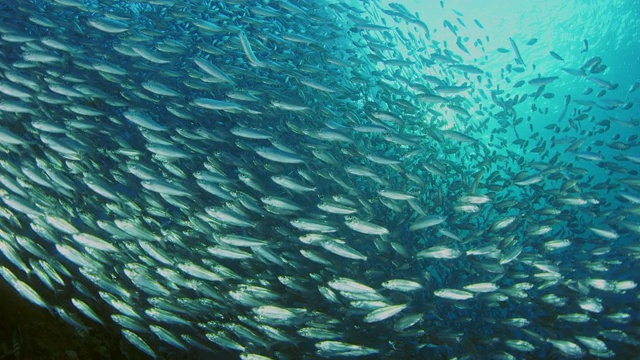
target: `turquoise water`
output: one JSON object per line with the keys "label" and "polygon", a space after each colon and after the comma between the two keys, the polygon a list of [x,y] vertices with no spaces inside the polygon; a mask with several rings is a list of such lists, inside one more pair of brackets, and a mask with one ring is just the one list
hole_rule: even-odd
{"label": "turquoise water", "polygon": [[[553,99],[545,99],[538,108],[551,110],[546,114],[532,112],[522,103],[518,108],[520,116],[533,115],[535,132],[539,132],[547,139],[557,135],[545,130],[545,126],[552,124],[563,125],[569,116],[558,122],[558,116],[564,107],[564,96],[571,95],[575,99],[593,99],[600,89],[593,83],[583,78],[568,76],[561,68],[578,68],[594,57],[600,57],[607,68],[600,76],[620,86],[615,92],[608,92],[602,99],[636,103],[640,97],[638,92],[628,93],[627,90],[640,80],[640,44],[636,35],[640,30],[640,9],[634,1],[610,1],[605,3],[594,1],[472,1],[461,0],[444,2],[398,1],[431,25],[434,38],[459,55],[467,62],[482,66],[486,75],[494,80],[494,84],[514,95],[522,95],[531,89],[526,86],[515,89],[511,86],[521,79],[526,81],[539,76],[557,76],[561,77],[546,91],[555,95]],[[599,141],[606,141],[618,135],[632,135],[636,133],[636,123],[640,116],[636,108],[626,111],[601,109],[595,106],[589,113],[599,120],[608,119],[613,120],[612,129],[605,134],[593,134],[597,127],[589,126],[579,127],[591,134],[587,144]],[[505,70],[509,64],[514,65],[514,55],[508,39],[514,39],[527,65],[521,73]],[[596,181],[605,181],[610,174],[584,161],[580,164],[590,169]],[[454,46],[457,37],[462,37],[470,54],[466,54]],[[620,155],[616,151],[598,146],[598,151],[610,157]],[[443,25],[444,20],[453,24],[457,31],[455,35]],[[559,61],[550,55],[551,50],[563,57],[564,61]],[[589,96],[582,93],[589,88],[595,89]],[[521,129],[518,135],[527,135],[527,129]],[[588,51],[583,51],[585,39],[588,44]],[[514,134],[505,134],[511,141]],[[473,20],[478,20],[483,28],[478,26]],[[535,44],[526,45],[535,39]],[[510,50],[503,53],[499,49]]]}
{"label": "turquoise water", "polygon": [[[397,1],[416,13],[431,26],[439,41],[448,41],[450,47],[467,60],[488,65],[485,70],[497,78],[506,65],[513,62],[513,52],[503,54],[497,51],[499,47],[511,50],[508,38],[514,38],[526,62],[536,65],[536,71],[528,66],[527,71],[511,78],[512,80],[535,77],[539,74],[550,76],[565,74],[559,69],[563,67],[579,67],[591,57],[599,55],[607,65],[606,78],[620,85],[624,91],[640,78],[638,63],[640,56],[640,44],[635,34],[640,30],[639,9],[635,1],[609,1],[605,3],[594,1],[561,1],[547,0],[531,2],[523,1],[460,1],[446,1],[443,8],[437,0],[427,4],[421,1]],[[469,38],[469,45],[480,39],[484,46],[467,46],[471,54],[467,55],[455,48],[456,37],[441,24],[446,20],[457,27],[459,36]],[[556,88],[559,96],[563,93],[576,94],[594,85],[587,81],[562,78],[563,82]],[[564,58],[566,62],[558,62],[549,55],[549,51],[555,51]],[[637,100],[638,95],[627,95],[622,91],[621,100]],[[530,39],[537,39],[536,44],[529,46],[525,45]],[[589,44],[589,51],[583,52],[585,38]],[[474,22],[477,18],[485,29],[479,28]],[[463,20],[466,27],[457,22],[458,18]]]}
{"label": "turquoise water", "polygon": [[[508,38],[511,37],[521,44],[524,57],[533,60],[544,69],[549,69],[558,64],[547,56],[549,50],[556,50],[568,60],[577,64],[594,55],[601,56],[606,64],[612,64],[608,73],[616,81],[625,81],[629,85],[638,77],[637,73],[638,41],[635,37],[640,26],[638,18],[639,12],[636,2],[629,0],[622,0],[602,2],[573,0],[567,1],[544,0],[535,2],[490,0],[486,1],[446,1],[444,7],[440,6],[437,1],[426,3],[419,1],[397,1],[413,11],[439,31],[439,39],[456,41],[447,30],[443,30],[442,23],[445,19],[458,27],[461,35],[468,36],[472,39],[489,37],[491,41],[485,42],[485,52],[471,51],[474,57],[479,58],[485,55],[490,55],[489,61],[498,69],[505,65],[504,59],[511,60],[509,55],[500,56],[494,52],[499,47],[509,48]],[[584,38],[589,41],[590,53],[581,53]],[[531,38],[537,38],[538,42],[533,46],[527,47],[523,45]],[[473,21],[475,18],[481,22],[485,29],[479,29]],[[466,23],[466,28],[456,22],[456,17],[461,19]],[[454,11],[460,12],[464,16],[458,16]]]}

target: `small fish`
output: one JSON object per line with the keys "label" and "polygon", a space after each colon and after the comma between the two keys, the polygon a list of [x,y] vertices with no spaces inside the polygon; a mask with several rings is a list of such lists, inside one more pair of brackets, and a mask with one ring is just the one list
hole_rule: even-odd
{"label": "small fish", "polygon": [[368,286],[364,285],[353,280],[348,278],[336,278],[328,283],[329,287],[335,290],[343,291],[353,293],[376,294],[376,291],[372,288]]}
{"label": "small fish", "polygon": [[99,30],[109,33],[113,33],[118,34],[129,30],[128,25],[125,23],[120,21],[105,17],[99,18],[93,18],[86,21],[91,26]]}
{"label": "small fish", "polygon": [[417,257],[429,258],[444,259],[454,259],[458,257],[462,254],[458,249],[451,248],[444,246],[434,246],[421,251],[416,254]]}
{"label": "small fish", "polygon": [[23,146],[27,145],[27,141],[25,141],[22,137],[3,127],[0,127],[0,144],[20,145]]}
{"label": "small fish", "polygon": [[510,43],[513,50],[516,56],[516,63],[520,65],[525,65],[525,63],[515,42],[512,38],[509,38]]}
{"label": "small fish", "polygon": [[473,294],[470,292],[454,289],[448,289],[444,288],[446,289],[441,289],[434,291],[434,295],[441,298],[452,300],[467,300],[473,298]]}
{"label": "small fish", "polygon": [[146,343],[143,339],[133,332],[127,329],[121,329],[122,334],[126,340],[138,349],[152,358],[157,358],[157,356],[150,346]]}
{"label": "small fish", "polygon": [[410,227],[409,231],[416,231],[435,226],[441,224],[447,220],[447,216],[435,215],[429,215],[418,218]]}
{"label": "small fish", "polygon": [[508,347],[518,351],[525,352],[530,352],[535,350],[535,347],[530,342],[523,340],[519,340],[507,339],[509,340],[505,340],[505,345],[509,346]]}
{"label": "small fish", "polygon": [[380,308],[372,311],[365,316],[363,320],[365,323],[369,323],[382,321],[387,319],[393,316],[407,308],[407,304],[403,304],[401,305],[393,305]]}
{"label": "small fish", "polygon": [[589,44],[586,38],[585,40],[584,38],[583,43],[583,50],[582,48],[581,53],[587,52],[589,49]]}
{"label": "small fish", "polygon": [[314,344],[318,350],[317,354],[322,357],[336,357],[347,356],[351,357],[358,356],[366,356],[375,354],[379,353],[379,350],[372,348],[360,345],[329,340]]}
{"label": "small fish", "polygon": [[292,152],[286,151],[281,150],[274,147],[259,147],[255,149],[257,154],[264,158],[275,162],[289,164],[296,164],[303,163],[306,161],[297,154]]}
{"label": "small fish", "polygon": [[254,53],[250,43],[244,31],[239,31],[238,36],[243,49],[249,61],[249,64],[256,67],[264,67],[267,65],[261,61],[257,59],[256,55]]}
{"label": "small fish", "polygon": [[275,323],[287,323],[292,321],[296,319],[301,314],[295,312],[288,309],[282,308],[276,306],[268,305],[263,305],[251,310],[264,321],[272,321]]}
{"label": "small fish", "polygon": [[552,76],[550,77],[541,77],[534,79],[529,80],[528,84],[532,85],[537,86],[544,86],[549,84],[553,82],[559,78],[556,76]]}
{"label": "small fish", "polygon": [[167,127],[163,126],[154,120],[148,115],[144,112],[136,110],[131,109],[131,110],[126,111],[122,114],[126,119],[139,126],[150,130],[157,131],[167,131],[168,129]]}
{"label": "small fish", "polygon": [[464,286],[463,289],[471,292],[480,293],[485,293],[497,291],[500,287],[494,283],[475,283],[477,284],[472,284]]}
{"label": "small fish", "polygon": [[363,260],[363,261],[367,260],[367,256],[364,255],[360,252],[345,244],[341,244],[341,243],[330,240],[325,240],[320,242],[321,247],[330,252],[336,255],[346,258],[356,260]]}
{"label": "small fish", "polygon": [[382,285],[383,287],[389,290],[401,291],[402,292],[407,292],[419,290],[423,288],[421,284],[414,281],[409,280],[397,279],[393,279],[383,282]]}
{"label": "small fish", "polygon": [[571,357],[572,358],[576,358],[584,356],[584,352],[579,346],[574,343],[565,340],[561,340],[547,339],[548,342],[556,349],[565,356]]}
{"label": "small fish", "polygon": [[564,61],[564,60],[560,55],[553,51],[550,51],[550,55],[555,59],[559,61],[565,62]]}
{"label": "small fish", "polygon": [[389,234],[389,230],[382,226],[359,219],[354,216],[346,216],[345,219],[345,224],[354,231],[359,232],[364,234],[377,235],[384,235]]}

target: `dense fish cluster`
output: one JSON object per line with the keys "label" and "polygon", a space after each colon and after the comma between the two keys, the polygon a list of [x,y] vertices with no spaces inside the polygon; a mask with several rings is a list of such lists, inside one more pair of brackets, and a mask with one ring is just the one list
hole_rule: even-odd
{"label": "dense fish cluster", "polygon": [[[464,34],[483,34],[483,24],[454,11],[455,19],[429,24],[401,5],[376,2],[232,0],[228,1],[172,0],[127,1],[35,0],[0,6],[0,248],[0,276],[30,302],[50,310],[80,329],[102,325],[119,330],[128,342],[151,357],[188,353],[259,359],[341,358],[345,357],[494,359],[612,357],[630,354],[639,347],[637,269],[640,231],[639,123],[634,98],[638,83],[618,84],[606,80],[607,65],[584,44],[583,54],[548,53],[557,66],[541,70],[524,49],[544,43],[513,38],[496,52],[483,51],[489,37],[472,39]],[[507,59],[498,75],[483,67],[498,55]],[[581,88],[582,94],[562,94],[559,82]],[[456,36],[455,44],[438,39],[445,34]]]}

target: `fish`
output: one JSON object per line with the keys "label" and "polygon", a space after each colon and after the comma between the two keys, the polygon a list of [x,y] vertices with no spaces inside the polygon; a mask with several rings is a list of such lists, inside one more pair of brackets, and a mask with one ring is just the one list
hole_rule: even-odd
{"label": "fish", "polygon": [[541,77],[534,79],[529,80],[529,84],[536,86],[544,86],[549,84],[553,82],[559,78],[557,76],[553,76],[551,77]]}
{"label": "fish", "polygon": [[[273,1],[235,0],[214,2],[159,0],[139,2],[25,1],[18,6],[0,5],[0,280],[32,307],[41,307],[82,333],[111,332],[120,338],[124,357],[257,359],[375,357],[393,359],[454,358],[633,357],[640,341],[632,325],[637,312],[640,198],[637,103],[638,72],[625,62],[610,62],[608,41],[584,40],[581,52],[563,38],[544,40],[525,28],[527,52],[521,54],[515,33],[479,13],[465,14],[444,4],[427,16],[417,8],[398,2]],[[621,43],[634,43],[624,31],[616,33]],[[584,18],[576,14],[573,25],[584,29]],[[557,25],[553,16],[538,16],[543,22]],[[622,46],[614,52],[626,59],[629,50]],[[34,357],[25,342],[22,357]],[[611,14],[602,6],[595,10],[603,17]]]}
{"label": "fish", "polygon": [[585,40],[584,38],[583,43],[583,50],[582,48],[581,53],[587,52],[589,49],[589,44],[586,38]]}
{"label": "fish", "polygon": [[454,289],[439,289],[434,292],[434,295],[441,298],[452,300],[467,300],[473,298],[473,294],[470,292]]}
{"label": "fish", "polygon": [[516,63],[520,65],[525,65],[525,63],[515,42],[512,38],[509,38],[510,43],[513,50],[516,56]]}
{"label": "fish", "polygon": [[550,55],[555,59],[559,61],[560,61],[564,62],[564,58],[558,54],[554,51],[550,51]]}
{"label": "fish", "polygon": [[382,283],[382,286],[386,288],[386,289],[400,291],[404,292],[409,291],[414,291],[422,289],[424,287],[420,283],[413,281],[409,280],[397,279],[392,279],[386,281]]}
{"label": "fish", "polygon": [[356,356],[366,356],[376,354],[380,351],[373,348],[368,347],[360,345],[347,343],[336,341],[328,340],[320,342],[315,345],[318,350],[316,354],[323,357],[342,356],[347,356],[351,357]]}
{"label": "fish", "polygon": [[142,338],[132,331],[124,328],[121,332],[125,339],[134,346],[138,349],[152,358],[157,358],[157,356],[153,350]]}
{"label": "fish", "polygon": [[250,43],[244,31],[238,31],[238,37],[239,39],[245,54],[249,61],[249,64],[256,67],[266,67],[265,63],[257,59],[256,55],[254,53]]}
{"label": "fish", "polygon": [[421,251],[416,254],[417,257],[431,258],[444,259],[454,259],[460,256],[461,252],[458,250],[453,248],[449,248],[444,246],[434,246]]}
{"label": "fish", "polygon": [[556,349],[562,354],[569,357],[576,358],[584,356],[584,351],[576,344],[572,342],[564,340],[548,339],[547,341]]}
{"label": "fish", "polygon": [[347,215],[349,216],[345,216],[345,225],[351,229],[357,232],[365,234],[376,235],[384,235],[389,234],[389,230],[384,227],[380,225],[365,221],[351,215]]}
{"label": "fish", "polygon": [[499,289],[499,288],[496,284],[492,283],[477,283],[475,284],[471,284],[463,287],[463,290],[464,289],[471,292],[482,293],[489,292],[493,292]]}
{"label": "fish", "polygon": [[24,146],[27,145],[27,141],[26,141],[21,137],[10,130],[5,128],[0,128],[0,140],[3,144],[14,145],[20,145]]}
{"label": "fish", "polygon": [[235,83],[231,77],[230,77],[224,72],[209,61],[205,59],[197,58],[193,61],[199,68],[207,73],[207,74],[212,76],[222,82],[225,82],[234,85]]}
{"label": "fish", "polygon": [[509,347],[518,351],[525,352],[530,352],[535,350],[535,346],[529,342],[524,340],[516,340],[509,339],[505,340],[505,345]]}
{"label": "fish", "polygon": [[296,164],[305,162],[304,158],[301,157],[297,154],[292,152],[286,151],[281,150],[274,147],[259,147],[255,149],[255,150],[258,155],[266,159],[276,162],[288,164]]}
{"label": "fish", "polygon": [[447,220],[447,216],[437,215],[428,215],[421,217],[408,228],[412,231],[416,231],[435,226],[443,223]]}
{"label": "fish", "polygon": [[330,252],[336,255],[346,258],[357,260],[363,260],[363,261],[367,260],[367,256],[363,254],[349,246],[345,244],[341,244],[341,243],[330,240],[325,240],[320,242],[321,247]]}
{"label": "fish", "polygon": [[380,308],[372,311],[365,316],[363,320],[366,323],[370,323],[382,321],[394,316],[405,309],[407,308],[407,304],[402,304],[400,305],[393,305]]}
{"label": "fish", "polygon": [[129,30],[128,25],[124,22],[106,17],[96,18],[98,17],[87,20],[87,24],[97,29],[108,33],[112,33],[116,34],[128,31]]}
{"label": "fish", "polygon": [[162,125],[156,121],[152,119],[149,115],[144,112],[133,109],[126,111],[122,114],[126,119],[139,126],[146,129],[163,132],[168,130],[168,128]]}

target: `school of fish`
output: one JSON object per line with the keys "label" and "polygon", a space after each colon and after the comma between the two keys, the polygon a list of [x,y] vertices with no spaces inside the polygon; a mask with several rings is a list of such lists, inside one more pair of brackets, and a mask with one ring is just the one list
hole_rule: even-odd
{"label": "school of fish", "polygon": [[[557,68],[541,70],[525,49],[545,46],[541,41],[512,38],[495,52],[483,52],[489,37],[470,38],[464,33],[483,34],[481,19],[468,20],[458,11],[441,24],[424,20],[398,3],[299,0],[159,1],[29,0],[0,6],[0,277],[27,300],[54,313],[81,330],[103,326],[118,332],[133,346],[154,359],[177,354],[258,360],[315,358],[450,359],[612,358],[632,354],[640,347],[638,279],[640,208],[638,82],[619,84],[607,80],[607,66],[585,42],[580,55],[547,49]],[[484,69],[489,58],[508,56],[499,76]],[[582,94],[564,94],[558,82],[582,87]],[[455,43],[438,41],[444,31],[458,37]]]}

